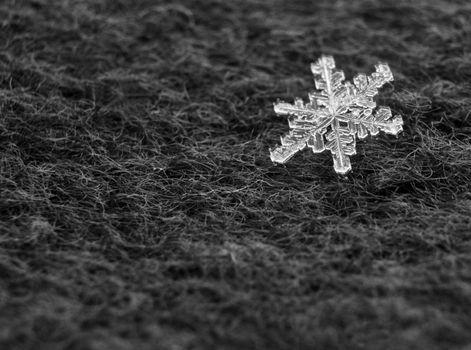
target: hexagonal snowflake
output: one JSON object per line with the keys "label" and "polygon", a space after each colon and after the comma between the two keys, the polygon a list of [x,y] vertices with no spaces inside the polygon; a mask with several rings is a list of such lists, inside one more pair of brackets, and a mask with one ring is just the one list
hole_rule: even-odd
{"label": "hexagonal snowflake", "polygon": [[376,70],[371,76],[360,74],[355,77],[352,84],[344,81],[344,71],[336,70],[333,57],[323,56],[315,63],[311,64],[311,70],[315,77],[315,85],[318,92],[309,93],[309,103],[306,104],[298,97],[292,105],[281,101],[274,105],[275,114],[290,116],[289,120],[290,132],[281,138],[281,146],[269,151],[272,162],[285,163],[296,153],[306,147],[310,147],[315,154],[328,149],[332,154],[336,173],[345,174],[352,169],[349,156],[356,154],[355,144],[356,136],[361,139],[365,138],[368,134],[377,135],[380,129],[389,134],[397,135],[402,129],[403,121],[400,115],[392,117],[391,110],[387,107],[378,107],[375,112],[376,104],[373,98],[384,84],[393,80],[393,76],[387,64],[379,64],[375,66]]}

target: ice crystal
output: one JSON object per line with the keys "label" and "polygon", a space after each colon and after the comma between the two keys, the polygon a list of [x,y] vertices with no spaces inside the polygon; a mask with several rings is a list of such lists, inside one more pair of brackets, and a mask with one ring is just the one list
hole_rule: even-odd
{"label": "ice crystal", "polygon": [[315,84],[317,91],[309,94],[309,103],[304,103],[302,99],[296,98],[294,104],[279,101],[274,106],[275,113],[279,115],[288,115],[290,132],[281,138],[281,146],[269,151],[272,162],[285,163],[296,153],[306,147],[310,147],[314,153],[319,153],[327,149],[332,153],[335,172],[345,174],[351,170],[350,156],[356,153],[355,143],[357,138],[364,139],[368,134],[375,135],[381,130],[389,134],[396,135],[402,130],[403,121],[400,115],[392,117],[391,110],[387,107],[376,107],[376,103],[373,98],[384,84],[393,80],[393,76],[387,64],[379,64],[375,65],[376,71],[370,77],[360,73],[353,80],[353,84],[349,82],[344,82],[345,77],[343,71],[335,69],[335,62],[332,56],[322,56],[317,62],[311,64],[311,70],[315,77]]}

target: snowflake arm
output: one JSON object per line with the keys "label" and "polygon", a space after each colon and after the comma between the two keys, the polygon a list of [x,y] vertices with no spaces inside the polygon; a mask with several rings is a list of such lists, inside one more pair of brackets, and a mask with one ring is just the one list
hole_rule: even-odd
{"label": "snowflake arm", "polygon": [[347,117],[339,116],[339,121],[348,123],[351,135],[355,135],[359,137],[357,138],[364,139],[369,133],[375,137],[379,132],[381,130],[388,134],[396,135],[404,129],[402,127],[403,123],[402,116],[392,116],[390,108],[381,106],[374,114],[370,109],[359,111],[355,111]]}
{"label": "snowflake arm", "polygon": [[339,117],[340,121],[348,122],[352,135],[356,135],[361,139],[365,138],[368,134],[368,130],[373,137],[381,130],[389,134],[396,135],[402,131],[403,119],[399,116],[392,117],[391,109],[381,106],[374,114],[373,110],[377,105],[373,98],[378,94],[378,91],[385,83],[393,81],[393,77],[388,65],[384,64],[379,64],[375,66],[376,71],[369,77],[363,74],[357,75],[354,79],[354,87],[349,86],[349,92],[353,93],[353,97],[349,103],[349,110],[352,112],[347,119]]}
{"label": "snowflake arm", "polygon": [[285,163],[296,153],[306,147],[310,147],[316,153],[324,151],[324,141],[322,135],[326,128],[330,122],[330,116],[321,110],[310,109],[309,105],[305,106],[301,99],[297,99],[294,104],[282,102],[275,104],[274,108],[277,114],[282,115],[294,115],[297,117],[287,120],[291,129],[290,133],[281,138],[281,145],[270,151],[270,157],[273,162],[280,163]]}
{"label": "snowflake arm", "polygon": [[326,138],[328,141],[326,145],[326,149],[330,150],[332,154],[334,163],[334,168],[336,172],[341,174],[345,174],[351,170],[351,165],[349,156],[356,154],[355,143],[355,138],[351,134],[349,129],[341,126],[338,120],[334,120],[331,131],[326,134]]}
{"label": "snowflake arm", "polygon": [[320,90],[320,93],[316,92],[309,93],[309,95],[311,102],[321,106],[325,106],[332,113],[337,106],[337,100],[339,96],[345,93],[345,89],[342,83],[345,78],[343,71],[335,70],[335,62],[332,56],[322,56],[317,62],[311,64],[311,70],[315,77],[315,85],[317,90]]}
{"label": "snowflake arm", "polygon": [[343,102],[351,107],[357,107],[361,109],[373,109],[376,107],[376,103],[373,98],[378,94],[378,90],[386,83],[393,81],[393,77],[388,65],[384,64],[377,64],[375,67],[376,71],[371,76],[367,76],[364,74],[358,74],[353,80],[353,85],[349,82],[345,84],[348,91],[348,95],[347,100]]}

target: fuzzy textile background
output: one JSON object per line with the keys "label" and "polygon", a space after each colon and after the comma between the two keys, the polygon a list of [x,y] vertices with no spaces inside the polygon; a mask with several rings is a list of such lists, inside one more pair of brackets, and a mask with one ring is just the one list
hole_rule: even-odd
{"label": "fuzzy textile background", "polygon": [[[471,2],[442,0],[322,1],[202,0],[174,1],[98,0],[79,1],[11,0],[0,4],[0,349],[186,350],[311,349],[471,349]],[[273,165],[268,152],[288,130],[286,118],[275,116],[272,103],[279,99],[291,102],[296,95],[305,99],[314,86],[309,64],[323,54],[333,55],[349,81],[358,72],[372,73],[377,62],[388,62],[396,80],[382,89],[376,100],[404,118],[404,132],[396,137],[381,133],[358,143],[352,172],[345,177],[335,174],[330,153],[299,152],[287,165]]]}

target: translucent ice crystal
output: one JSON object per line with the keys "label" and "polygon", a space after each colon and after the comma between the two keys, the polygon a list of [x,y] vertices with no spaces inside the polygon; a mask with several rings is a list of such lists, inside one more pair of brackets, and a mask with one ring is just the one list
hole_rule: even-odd
{"label": "translucent ice crystal", "polygon": [[310,147],[314,153],[319,153],[327,149],[332,153],[335,172],[345,174],[351,170],[350,156],[356,153],[355,145],[356,137],[364,139],[368,134],[375,135],[381,130],[389,134],[396,135],[402,130],[403,121],[401,116],[392,116],[391,111],[388,107],[376,107],[376,103],[373,98],[384,84],[394,79],[387,63],[375,65],[376,71],[369,76],[362,74],[357,75],[353,80],[353,84],[349,82],[344,82],[345,77],[343,71],[335,69],[335,62],[332,56],[323,56],[315,63],[311,64],[311,70],[315,77],[315,84],[317,91],[309,94],[309,103],[304,103],[302,99],[296,98],[293,104],[280,101],[274,105],[275,114],[289,116],[290,132],[281,138],[281,146],[269,151],[272,162],[285,163],[296,153],[306,147]]}

